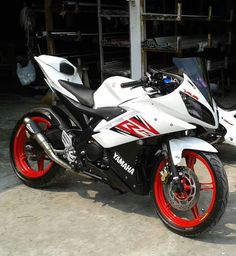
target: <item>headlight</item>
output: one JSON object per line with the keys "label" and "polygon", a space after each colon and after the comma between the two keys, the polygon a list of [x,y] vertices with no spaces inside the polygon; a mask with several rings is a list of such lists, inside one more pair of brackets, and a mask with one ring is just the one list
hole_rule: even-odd
{"label": "headlight", "polygon": [[215,125],[215,122],[214,117],[210,111],[202,104],[193,98],[182,92],[180,92],[180,94],[184,102],[186,107],[189,114],[195,118],[196,118],[211,125]]}

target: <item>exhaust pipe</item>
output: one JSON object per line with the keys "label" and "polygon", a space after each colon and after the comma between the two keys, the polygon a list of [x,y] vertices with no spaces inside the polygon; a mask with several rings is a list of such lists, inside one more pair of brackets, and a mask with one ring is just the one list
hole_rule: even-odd
{"label": "exhaust pipe", "polygon": [[41,130],[39,126],[33,121],[28,117],[25,117],[23,121],[27,130],[33,138],[34,139],[35,139],[45,152],[51,160],[52,160],[61,166],[67,169],[72,170],[72,167],[65,162],[58,158],[54,152],[50,144],[47,139],[41,132]]}

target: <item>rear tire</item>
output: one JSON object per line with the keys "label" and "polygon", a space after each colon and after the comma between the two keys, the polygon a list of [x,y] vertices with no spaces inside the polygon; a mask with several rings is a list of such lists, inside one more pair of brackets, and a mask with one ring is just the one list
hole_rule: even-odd
{"label": "rear tire", "polygon": [[[65,169],[60,166],[48,158],[44,152],[37,143],[31,139],[27,138],[25,126],[23,120],[26,116],[31,118],[32,120],[40,125],[44,132],[54,126],[48,116],[39,112],[32,112],[23,116],[17,123],[12,133],[10,143],[10,156],[11,164],[16,175],[22,182],[28,186],[35,188],[41,188],[46,187],[56,182],[57,178],[64,174]],[[30,148],[27,151],[27,147]],[[33,158],[33,161],[29,160]],[[31,156],[28,155],[31,154]]]}
{"label": "rear tire", "polygon": [[[196,177],[200,180],[196,184],[195,189],[198,188],[200,195],[194,205],[191,209],[184,211],[177,210],[173,207],[173,203],[168,198],[165,194],[164,186],[165,186],[161,180],[161,175],[160,173],[164,168],[167,162],[168,161],[162,158],[157,165],[157,167],[153,174],[152,181],[152,188],[151,193],[156,209],[158,215],[167,228],[180,235],[188,237],[196,237],[203,233],[210,230],[217,224],[224,213],[227,205],[228,195],[228,182],[226,174],[220,159],[215,154],[198,152],[190,150],[185,150],[183,153],[183,158],[185,158],[187,167],[196,174],[191,177]],[[198,172],[203,171],[204,166],[208,172],[209,180],[202,182],[198,176]],[[204,208],[200,208],[200,199],[206,201],[202,204],[207,204],[209,199],[209,205]],[[195,170],[200,164],[195,163],[201,162],[202,166],[199,170]],[[188,183],[185,187],[190,187],[192,183]],[[204,171],[206,176],[207,176],[206,170]],[[179,194],[175,192],[172,195]],[[204,175],[201,176],[205,179]],[[203,192],[208,193],[207,195]]]}

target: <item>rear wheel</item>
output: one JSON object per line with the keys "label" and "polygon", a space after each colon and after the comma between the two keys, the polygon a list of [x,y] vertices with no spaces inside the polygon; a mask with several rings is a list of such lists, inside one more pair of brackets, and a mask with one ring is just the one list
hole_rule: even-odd
{"label": "rear wheel", "polygon": [[159,162],[158,166],[153,176],[152,189],[152,194],[158,215],[167,227],[174,232],[184,236],[194,237],[212,228],[219,221],[225,210],[227,204],[228,194],[228,183],[226,174],[220,160],[215,154],[207,153],[202,153],[190,150],[185,150],[182,156],[182,160],[178,168],[181,175],[181,182],[184,189],[181,193],[175,192],[174,187],[174,183],[168,173],[168,164],[167,160],[163,159]]}
{"label": "rear wheel", "polygon": [[59,175],[60,176],[64,171],[64,169],[51,160],[45,153],[35,140],[31,139],[27,133],[23,120],[25,116],[29,117],[41,127],[43,133],[52,128],[52,124],[48,116],[38,112],[34,112],[26,115],[19,120],[14,129],[11,137],[10,148],[10,157],[13,168],[17,176],[28,186],[37,188],[41,187],[45,187],[53,183]]}

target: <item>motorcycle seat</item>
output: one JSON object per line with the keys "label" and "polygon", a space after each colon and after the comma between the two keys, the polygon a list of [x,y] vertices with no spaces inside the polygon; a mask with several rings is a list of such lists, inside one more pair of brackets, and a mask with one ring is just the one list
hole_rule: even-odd
{"label": "motorcycle seat", "polygon": [[91,89],[84,87],[84,85],[67,81],[65,80],[59,80],[60,85],[74,95],[78,100],[81,104],[91,108],[94,106],[94,100],[93,95],[95,91]]}

